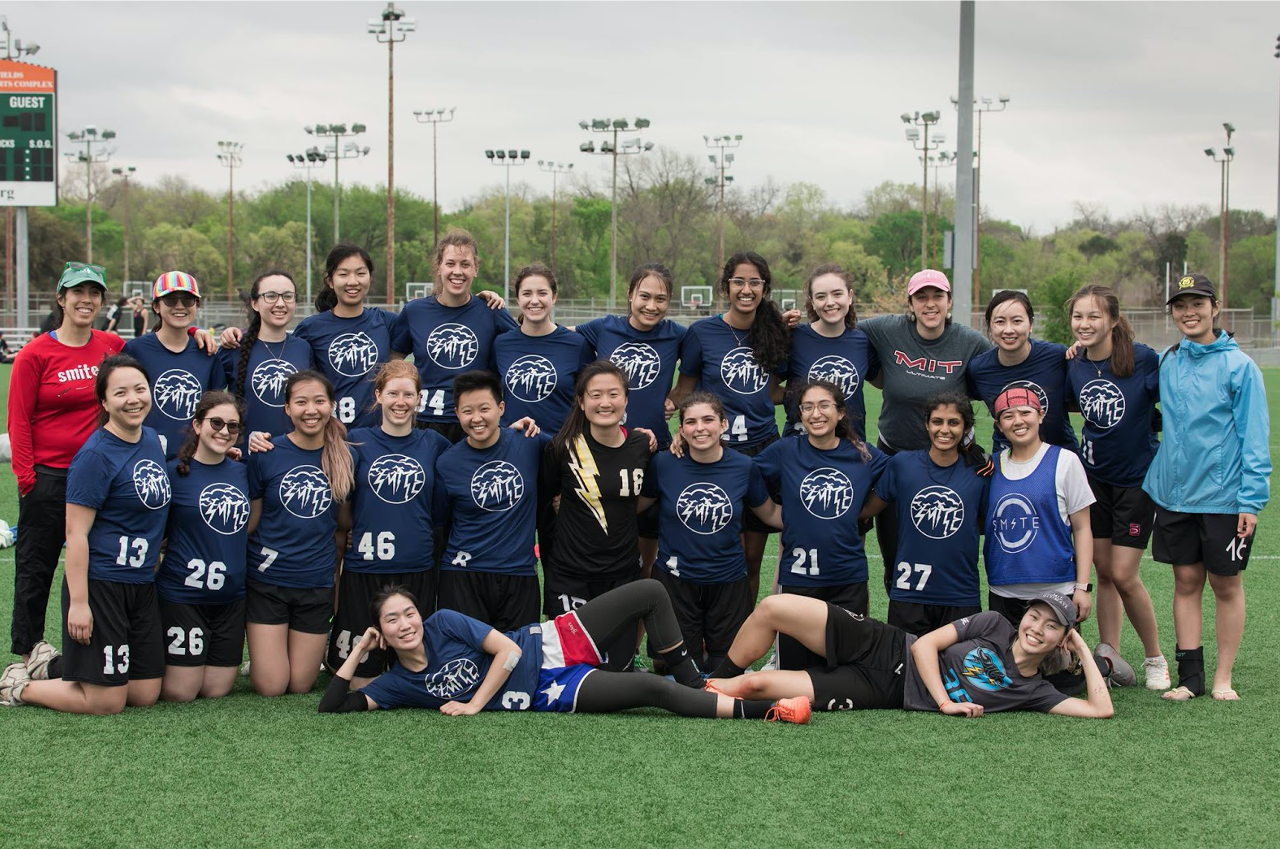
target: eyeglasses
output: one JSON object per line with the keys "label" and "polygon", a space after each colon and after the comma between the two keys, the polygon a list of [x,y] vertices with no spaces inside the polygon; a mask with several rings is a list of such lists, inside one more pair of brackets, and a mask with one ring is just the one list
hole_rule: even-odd
{"label": "eyeglasses", "polygon": [[817,410],[828,413],[836,409],[836,403],[826,400],[815,403],[806,402],[799,405],[799,411],[804,414],[811,413]]}
{"label": "eyeglasses", "polygon": [[237,421],[228,421],[215,417],[200,420],[206,422],[214,432],[222,431],[225,427],[229,435],[235,435],[239,433],[241,428],[241,423]]}
{"label": "eyeglasses", "polygon": [[296,293],[292,292],[283,292],[268,291],[259,293],[254,299],[260,299],[269,305],[273,305],[279,301],[286,303],[293,303],[296,299]]}
{"label": "eyeglasses", "polygon": [[178,306],[191,307],[197,304],[198,300],[194,295],[186,294],[175,294],[164,295],[160,300],[171,308]]}
{"label": "eyeglasses", "polygon": [[739,277],[734,277],[729,279],[729,285],[738,287],[747,286],[754,288],[762,288],[765,282],[762,278],[752,278],[748,279]]}

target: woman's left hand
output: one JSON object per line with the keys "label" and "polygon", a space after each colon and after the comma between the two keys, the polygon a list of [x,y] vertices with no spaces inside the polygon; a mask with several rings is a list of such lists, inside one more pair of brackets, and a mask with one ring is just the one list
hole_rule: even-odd
{"label": "woman's left hand", "polygon": [[476,296],[486,301],[490,309],[495,310],[505,308],[505,300],[495,292],[488,290],[483,290]]}
{"label": "woman's left hand", "polygon": [[1072,598],[1075,604],[1077,617],[1075,622],[1079,623],[1085,621],[1088,617],[1091,611],[1092,605],[1092,599],[1091,594],[1087,591],[1082,589],[1078,589],[1074,591]]}
{"label": "woman's left hand", "polygon": [[1237,536],[1241,539],[1245,539],[1253,534],[1255,530],[1257,522],[1257,515],[1253,513],[1241,512],[1238,516]]}
{"label": "woman's left hand", "polygon": [[800,323],[801,314],[799,310],[793,308],[782,313],[782,317],[784,322],[788,328],[794,328]]}
{"label": "woman's left hand", "polygon": [[526,438],[537,436],[541,432],[533,418],[526,416],[513,422],[509,428],[518,431],[523,431]]}
{"label": "woman's left hand", "polygon": [[483,706],[474,704],[474,702],[466,702],[450,701],[443,705],[439,708],[440,712],[446,715],[457,716],[466,716],[478,714],[481,710]]}
{"label": "woman's left hand", "polygon": [[647,436],[650,444],[648,445],[650,453],[657,452],[658,444],[655,434],[650,429],[638,427],[630,429],[635,433],[641,434]]}

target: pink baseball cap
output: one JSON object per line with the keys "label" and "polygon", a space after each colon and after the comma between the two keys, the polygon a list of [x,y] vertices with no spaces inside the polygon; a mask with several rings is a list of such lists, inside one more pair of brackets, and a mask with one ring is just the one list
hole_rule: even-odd
{"label": "pink baseball cap", "polygon": [[923,288],[934,287],[950,294],[951,290],[950,284],[945,274],[940,271],[929,269],[925,269],[913,275],[909,280],[907,293],[909,297],[913,295]]}

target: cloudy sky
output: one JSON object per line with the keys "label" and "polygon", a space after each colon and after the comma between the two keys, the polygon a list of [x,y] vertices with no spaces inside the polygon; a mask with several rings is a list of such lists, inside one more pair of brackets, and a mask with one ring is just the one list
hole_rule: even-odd
{"label": "cloudy sky", "polygon": [[[535,159],[569,162],[598,181],[607,181],[607,159],[578,153],[583,117],[649,117],[645,139],[704,160],[703,134],[743,134],[731,174],[746,189],[766,179],[819,183],[834,202],[848,207],[882,180],[919,181],[918,155],[904,138],[901,112],[940,109],[951,149],[957,124],[949,99],[957,90],[959,2],[723,2],[401,2],[419,27],[396,51],[396,183],[427,198],[431,193],[430,127],[414,123],[413,110],[456,105],[456,119],[439,130],[440,197],[447,210],[504,177],[482,157],[485,147],[528,148]],[[1071,220],[1075,201],[1102,203],[1118,216],[1165,203],[1218,205],[1219,171],[1201,151],[1224,143],[1223,121],[1235,124],[1232,206],[1276,212],[1279,63],[1272,55],[1280,20],[1275,3],[1179,2],[981,2],[977,4],[976,94],[1012,97],[1007,111],[984,119],[983,208],[1042,233]],[[366,21],[385,7],[379,2],[38,2],[9,2],[3,7],[14,35],[42,46],[35,61],[58,69],[61,129],[94,125],[118,132],[114,164],[136,164],[140,181],[177,173],[209,189],[225,188],[227,173],[215,160],[217,139],[235,139],[246,145],[237,186],[273,185],[293,177],[285,155],[311,144],[303,125],[346,121],[367,123],[368,159],[343,162],[343,182],[385,183],[387,169],[387,48],[366,33]],[[550,178],[530,165],[511,177],[549,194]]]}

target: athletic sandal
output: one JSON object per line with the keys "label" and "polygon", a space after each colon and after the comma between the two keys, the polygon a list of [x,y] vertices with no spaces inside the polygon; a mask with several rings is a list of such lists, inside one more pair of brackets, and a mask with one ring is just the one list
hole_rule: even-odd
{"label": "athletic sandal", "polygon": [[61,656],[61,653],[46,641],[40,640],[32,648],[26,666],[31,680],[45,680],[49,679],[48,668],[53,660]]}
{"label": "athletic sandal", "polygon": [[1168,690],[1171,685],[1170,675],[1167,660],[1162,656],[1144,659],[1142,665],[1145,676],[1145,687],[1150,690]]}
{"label": "athletic sandal", "polygon": [[778,700],[768,711],[765,717],[766,722],[782,721],[797,724],[809,724],[811,717],[811,706],[808,698],[803,696],[782,699]]}
{"label": "athletic sandal", "polygon": [[0,704],[7,705],[21,705],[25,703],[21,698],[21,694],[25,687],[31,680],[26,667],[23,663],[19,662],[6,666],[0,676]]}
{"label": "athletic sandal", "polygon": [[1236,701],[1240,700],[1238,693],[1232,688],[1214,689],[1211,693],[1213,699],[1219,701]]}
{"label": "athletic sandal", "polygon": [[1179,685],[1179,686],[1167,691],[1162,694],[1162,698],[1166,700],[1181,702],[1188,701],[1196,697],[1196,694],[1187,687]]}

